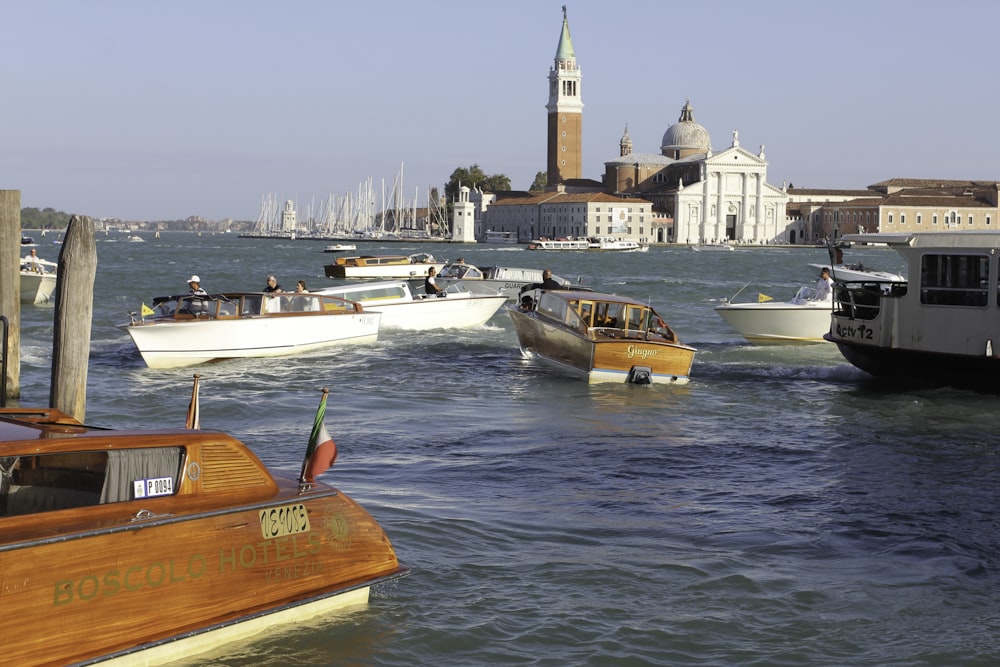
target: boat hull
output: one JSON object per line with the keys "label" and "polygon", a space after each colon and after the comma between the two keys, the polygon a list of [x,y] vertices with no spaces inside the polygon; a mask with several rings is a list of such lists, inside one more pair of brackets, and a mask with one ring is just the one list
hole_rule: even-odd
{"label": "boat hull", "polygon": [[145,322],[124,326],[148,366],[157,369],[184,367],[217,360],[247,357],[271,357],[288,355],[340,344],[359,344],[377,341],[381,314],[372,312],[315,314],[307,316],[284,316],[223,320],[181,320],[165,322]]}
{"label": "boat hull", "polygon": [[817,344],[826,342],[823,337],[830,329],[832,307],[829,302],[822,303],[765,302],[757,303],[726,304],[715,307],[716,312],[734,329],[750,342],[759,345],[796,345]]}
{"label": "boat hull", "polygon": [[[67,517],[58,535],[41,535],[0,546],[0,567],[6,583],[0,595],[5,609],[18,611],[0,620],[5,636],[20,639],[5,643],[5,661],[17,665],[68,664],[114,655],[132,655],[124,664],[136,664],[134,653],[158,646],[176,652],[175,642],[310,603],[328,602],[345,593],[352,604],[364,604],[368,585],[404,573],[384,532],[366,511],[345,495],[328,488],[300,496],[296,487],[287,487],[272,501],[207,512],[186,512],[169,498],[113,504],[90,509],[91,527],[74,529],[71,523],[80,510],[61,510]],[[28,535],[39,524],[39,514],[5,518],[7,535],[21,528]],[[144,519],[134,515],[141,508],[152,512]],[[156,508],[171,505],[173,512],[158,514]]]}
{"label": "boat hull", "polygon": [[629,381],[636,368],[648,369],[650,382],[657,384],[683,384],[689,381],[695,350],[684,345],[659,343],[638,338],[616,338],[595,334],[593,338],[552,324],[546,320],[508,306],[507,311],[514,325],[522,355],[537,358],[569,374],[586,380],[590,383],[616,382],[624,383]]}
{"label": "boat hull", "polygon": [[23,304],[43,304],[48,302],[52,298],[56,285],[56,275],[51,273],[40,273],[29,271],[20,271],[20,302]]}

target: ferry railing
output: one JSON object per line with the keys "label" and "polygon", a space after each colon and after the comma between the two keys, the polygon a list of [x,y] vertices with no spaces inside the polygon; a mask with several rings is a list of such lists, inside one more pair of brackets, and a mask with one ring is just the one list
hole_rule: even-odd
{"label": "ferry railing", "polygon": [[8,359],[8,337],[9,323],[6,316],[0,315],[0,325],[2,325],[2,345],[0,345],[0,408],[6,408],[7,365]]}
{"label": "ferry railing", "polygon": [[835,305],[834,314],[854,320],[870,321],[876,319],[880,313],[883,298],[898,298],[906,294],[906,283],[837,283],[834,289]]}

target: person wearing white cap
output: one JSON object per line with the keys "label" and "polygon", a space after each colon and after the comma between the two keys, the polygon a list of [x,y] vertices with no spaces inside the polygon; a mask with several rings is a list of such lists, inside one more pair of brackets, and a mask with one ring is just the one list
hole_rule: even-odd
{"label": "person wearing white cap", "polygon": [[200,279],[198,275],[192,275],[189,279],[188,284],[190,288],[189,295],[204,296],[208,296],[207,292],[200,286]]}

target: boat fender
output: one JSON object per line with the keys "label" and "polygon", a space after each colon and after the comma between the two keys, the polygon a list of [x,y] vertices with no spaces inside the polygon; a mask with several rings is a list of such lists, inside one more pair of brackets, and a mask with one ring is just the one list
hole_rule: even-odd
{"label": "boat fender", "polygon": [[644,385],[652,383],[652,372],[651,367],[645,366],[632,366],[629,372],[625,382],[632,384]]}

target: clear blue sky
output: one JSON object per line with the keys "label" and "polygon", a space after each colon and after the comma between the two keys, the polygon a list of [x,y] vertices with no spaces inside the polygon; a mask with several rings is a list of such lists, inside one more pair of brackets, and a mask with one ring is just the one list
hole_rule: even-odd
{"label": "clear blue sky", "polygon": [[[563,21],[560,0],[463,1],[175,0],[8,0],[0,10],[0,189],[21,190],[22,205],[131,220],[165,220],[197,215],[210,219],[255,220],[265,194],[296,200],[300,208],[355,189],[368,177],[389,188],[404,164],[403,191],[425,205],[428,186],[442,187],[454,169],[478,163],[487,174],[506,173],[515,189],[525,189],[545,166],[547,79]],[[627,122],[636,152],[654,153],[688,97],[715,150],[728,147],[737,128],[741,145],[755,152],[765,144],[771,184],[856,189],[891,177],[1000,180],[996,38],[1000,4],[989,0],[735,1],[694,2],[577,0],[567,2],[571,33],[582,74],[584,177],[600,179],[605,161],[617,157],[619,140]]]}

